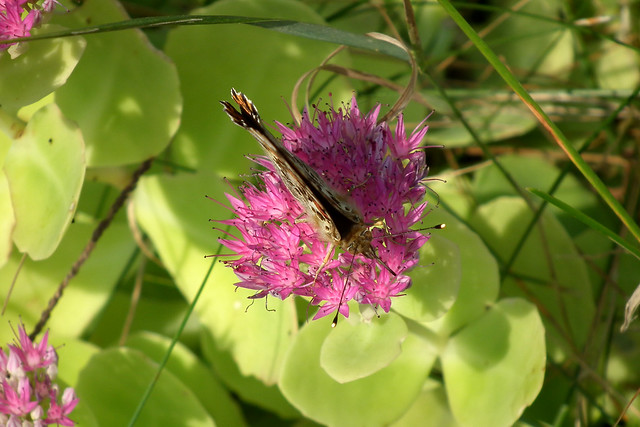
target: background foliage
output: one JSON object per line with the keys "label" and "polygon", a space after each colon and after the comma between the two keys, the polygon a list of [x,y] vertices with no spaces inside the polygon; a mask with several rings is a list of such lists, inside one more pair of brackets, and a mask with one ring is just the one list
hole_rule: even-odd
{"label": "background foliage", "polygon": [[[640,265],[634,256],[563,209],[547,207],[528,188],[551,194],[629,242],[638,237],[638,88],[640,83],[638,2],[493,1],[476,4],[412,1],[414,16],[408,18],[402,2],[291,0],[153,1],[87,0],[60,8],[39,34],[56,36],[30,42],[28,51],[16,59],[0,56],[0,230],[0,288],[5,296],[16,277],[0,331],[3,343],[13,339],[11,326],[22,320],[30,331],[141,161],[156,157],[123,210],[117,213],[45,324],[60,357],[60,379],[76,388],[80,401],[71,418],[83,425],[312,425],[477,426],[524,425],[613,425],[621,414],[624,424],[640,425],[640,404],[632,401],[638,385],[638,325],[620,334],[625,302],[638,284]],[[353,306],[351,316],[332,331],[329,318],[307,323],[313,314],[306,301],[270,299],[247,308],[251,291],[234,288],[235,274],[204,255],[217,253],[219,235],[208,220],[229,218],[229,209],[204,197],[223,201],[239,180],[252,178],[247,153],[260,153],[256,143],[224,115],[218,103],[234,86],[255,101],[266,122],[292,120],[287,106],[297,79],[321,64],[340,43],[358,47],[341,52],[305,95],[320,106],[349,100],[355,90],[361,110],[392,105],[411,76],[411,67],[402,51],[363,36],[373,31],[389,34],[408,44],[420,70],[415,94],[404,113],[409,130],[435,109],[424,144],[445,146],[429,149],[432,211],[424,218],[424,226],[445,222],[448,228],[433,233],[406,296],[394,300],[391,313],[364,323]],[[207,24],[124,29],[166,22],[186,13],[209,16]],[[90,25],[102,28],[96,34],[62,37]],[[246,17],[274,18],[280,21],[242,23]]]}

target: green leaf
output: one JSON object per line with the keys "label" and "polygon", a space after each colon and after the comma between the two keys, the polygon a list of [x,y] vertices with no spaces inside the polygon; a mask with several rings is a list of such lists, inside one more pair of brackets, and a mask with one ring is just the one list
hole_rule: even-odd
{"label": "green leaf", "polygon": [[[28,44],[28,50],[17,58],[13,59],[7,54],[0,55],[0,104],[2,108],[12,113],[16,112],[19,108],[35,102],[62,86],[74,70],[83,53],[86,43],[81,37],[59,38]],[[34,30],[34,34],[44,34],[61,30],[62,27],[55,25],[47,25],[38,30]]]}
{"label": "green leaf", "polygon": [[[487,34],[486,39],[498,55],[514,70],[532,70],[531,74],[526,76],[528,83],[535,84],[541,81],[548,85],[548,79],[569,79],[571,70],[574,64],[576,54],[574,32],[557,19],[563,4],[555,0],[542,0],[533,4],[529,3],[518,6],[518,11],[524,13],[515,13]],[[495,15],[490,19],[498,19]],[[496,16],[503,12],[497,11]]]}
{"label": "green leaf", "polygon": [[[96,35],[87,38],[87,47],[83,58],[65,85],[56,91],[56,101],[67,117],[76,121],[82,130],[87,146],[87,163],[91,166],[113,166],[136,163],[158,154],[166,148],[177,129],[182,108],[178,77],[175,68],[163,54],[152,47],[142,31],[135,30]],[[57,15],[55,20],[73,28],[83,27],[87,22],[100,23],[126,19],[119,3],[112,0],[92,2],[86,2],[68,14]]]}
{"label": "green leaf", "polygon": [[[47,326],[59,337],[79,337],[106,305],[134,247],[128,227],[124,224],[112,223],[78,273],[70,283],[52,314]],[[84,249],[96,226],[96,222],[89,222],[85,215],[78,215],[77,219],[69,228],[56,252],[46,260],[38,261],[26,260],[20,271],[9,305],[8,319],[17,322],[21,320],[29,327],[33,326],[62,281],[69,272],[72,266]],[[9,261],[0,271],[0,283],[10,283],[17,270],[21,257],[20,253],[14,252]]]}
{"label": "green leaf", "polygon": [[[485,100],[479,101],[479,105],[470,105],[462,110],[462,114],[481,140],[488,142],[497,142],[505,139],[523,135],[535,128],[536,122],[526,109],[520,106],[506,106],[498,104],[490,104]],[[435,128],[429,131],[428,138],[430,144],[444,144],[448,149],[473,144],[474,139],[460,122],[456,121],[441,128]]]}
{"label": "green leaf", "polygon": [[[215,239],[223,235],[218,231],[212,231],[209,218],[225,219],[230,216],[230,212],[218,204],[205,198],[207,194],[218,201],[225,202],[223,181],[209,173],[201,172],[196,174],[168,176],[145,177],[139,183],[134,199],[136,217],[153,242],[165,266],[188,301],[194,297],[213,259],[205,259],[204,255],[213,254],[218,245]],[[218,343],[221,351],[231,352],[243,375],[255,375],[267,384],[274,384],[279,375],[284,355],[297,328],[297,321],[292,300],[282,301],[271,299],[267,300],[270,311],[265,310],[261,302],[248,309],[252,302],[246,298],[254,293],[245,289],[237,289],[234,285],[238,280],[232,270],[217,262],[195,309],[201,322]]]}
{"label": "green leaf", "polygon": [[[541,237],[540,228],[536,227],[527,239],[512,267],[511,275],[504,279],[502,292],[507,295],[518,296],[529,299],[533,298],[548,311],[545,320],[549,341],[550,353],[561,360],[564,352],[572,353],[574,348],[582,348],[591,330],[591,322],[595,313],[590,282],[585,262],[576,250],[572,239],[548,210],[543,216],[540,223],[545,234]],[[516,244],[532,216],[532,212],[521,199],[513,197],[502,197],[482,206],[473,217],[471,222],[477,231],[501,259],[507,259],[513,251]]]}
{"label": "green leaf", "polygon": [[[56,350],[58,358],[58,373],[56,379],[57,383],[63,382],[67,385],[76,388],[79,377],[82,370],[93,356],[99,353],[99,348],[85,341],[69,338],[60,339],[55,332],[49,333],[49,342]],[[70,417],[76,424],[89,427],[101,425],[98,421],[85,400],[81,399],[76,407],[71,414]]]}
{"label": "green leaf", "polygon": [[[550,189],[561,171],[547,160],[533,156],[505,155],[499,157],[500,163],[522,188],[531,187],[545,189]],[[506,195],[517,195],[515,190],[495,164],[482,168],[476,173],[472,185],[472,190],[477,199],[479,204],[485,203],[495,198]],[[569,175],[564,178],[554,195],[582,211],[593,211],[598,204],[596,196],[590,191],[573,175]],[[568,227],[570,226],[575,229],[576,225],[575,221],[569,219],[566,213],[553,207],[552,211]]]}
{"label": "green leaf", "polygon": [[640,58],[637,52],[632,52],[628,47],[613,43],[609,41],[603,40],[599,49],[600,53],[597,58],[595,70],[597,74],[597,78],[601,88],[617,90],[624,89],[635,89],[640,80],[640,72],[638,69],[638,62]]}
{"label": "green leaf", "polygon": [[609,229],[600,223],[578,210],[556,198],[536,189],[529,189],[529,191],[548,202],[560,209],[567,214],[573,217],[588,226],[606,236],[622,248],[626,250],[640,260],[640,250],[630,242],[627,241],[621,237],[615,232]]}
{"label": "green leaf", "polygon": [[12,232],[15,226],[15,219],[8,180],[4,172],[0,174],[0,268],[5,265],[9,258],[13,247]]}
{"label": "green leaf", "polygon": [[[193,27],[178,27],[170,32],[166,45],[166,52],[175,61],[179,72],[185,108],[181,126],[172,146],[172,153],[176,162],[199,169],[216,170],[223,176],[237,177],[239,171],[246,172],[251,162],[244,158],[245,153],[261,153],[259,146],[245,131],[232,123],[215,100],[229,100],[232,86],[244,93],[255,103],[265,123],[271,124],[275,119],[285,123],[292,119],[287,105],[295,82],[305,73],[322,62],[334,50],[335,46],[246,25],[212,25]],[[299,1],[285,0],[264,1],[238,0],[231,2],[215,2],[205,8],[194,10],[195,15],[224,15],[237,14],[290,19],[319,24],[324,23],[319,15]],[[351,95],[341,79],[325,90],[333,92],[335,104]]]}
{"label": "green leaf", "polygon": [[22,135],[14,141],[6,157],[4,167],[10,190],[16,221],[13,237],[15,243],[20,251],[28,253],[33,260],[40,260],[49,257],[57,247],[76,210],[85,172],[84,142],[81,134],[74,123],[63,117],[59,109],[54,105],[48,105],[40,110],[32,117]]}
{"label": "green leaf", "polygon": [[[319,423],[337,426],[370,425],[386,425],[402,416],[419,394],[425,378],[430,370],[435,359],[432,346],[417,335],[409,334],[402,344],[402,353],[386,367],[367,377],[341,384],[330,377],[320,365],[322,348],[329,334],[335,332],[330,326],[331,318],[325,318],[309,323],[300,331],[288,355],[279,385],[286,398],[305,415]],[[349,363],[344,357],[342,363]]]}
{"label": "green leaf", "polygon": [[[428,186],[427,197],[431,205],[442,205],[440,209],[435,209],[429,215],[437,216],[443,209],[449,212],[458,218],[467,219],[475,209],[476,205],[473,195],[469,192],[470,181],[466,175],[450,170],[445,170],[437,176],[445,182],[435,181],[431,181]],[[437,224],[437,217],[433,222]]]}
{"label": "green leaf", "polygon": [[402,418],[392,424],[393,427],[412,427],[416,426],[427,427],[455,427],[460,426],[453,417],[448,402],[445,390],[442,384],[434,380],[428,379],[425,384],[419,396]]}
{"label": "green leaf", "polygon": [[[126,426],[143,392],[156,373],[157,366],[140,352],[124,348],[105,350],[93,357],[81,372],[76,391],[81,401],[85,402],[93,412],[101,425]],[[191,390],[169,371],[164,371],[159,378],[151,395],[138,421],[138,425],[184,425],[187,419],[190,426],[214,426],[214,423]]]}
{"label": "green leaf", "polygon": [[[451,241],[447,227],[443,230],[435,230],[429,240],[420,250],[420,264],[408,274],[413,280],[412,287],[404,292],[407,294],[399,298],[394,298],[392,305],[393,310],[418,322],[427,322],[438,318],[445,314],[455,302],[460,285],[462,270],[460,252],[460,248],[456,242]],[[429,221],[433,219],[432,215],[428,215]]]}
{"label": "green leaf", "polygon": [[[239,407],[229,394],[220,384],[211,371],[192,353],[182,343],[177,343],[172,352],[165,369],[181,380],[197,397],[199,401],[214,419],[217,425],[226,426],[243,426],[247,424],[242,417]],[[152,358],[156,363],[160,363],[170,344],[170,339],[156,334],[142,332],[129,337],[126,343],[127,347],[133,348],[142,351],[146,355]]]}
{"label": "green leaf", "polygon": [[[442,241],[456,248],[456,263],[458,271],[452,271],[449,276],[443,275],[436,284],[431,281],[417,282],[408,293],[407,297],[411,296],[416,288],[429,288],[434,287],[445,289],[450,288],[450,297],[456,300],[432,300],[428,304],[439,305],[440,316],[432,318],[425,317],[417,320],[425,322],[431,330],[435,331],[441,336],[446,336],[479,316],[484,312],[487,305],[493,303],[498,296],[500,281],[497,263],[493,255],[484,244],[479,236],[470,230],[458,219],[446,211],[443,206],[432,211],[427,217],[430,223],[446,223],[446,228],[432,232],[438,238],[424,246],[437,245]],[[394,302],[394,308],[404,314],[405,301],[403,297]],[[437,267],[439,263],[443,262],[442,258],[437,257],[432,259],[436,265],[422,268],[429,269]],[[425,263],[430,258],[422,258]]]}
{"label": "green leaf", "polygon": [[58,377],[67,383],[73,386],[77,384],[80,374],[84,366],[89,362],[90,358],[100,352],[100,348],[86,341],[70,338],[60,338],[56,332],[50,332],[49,337],[49,342],[56,350],[58,358]]}
{"label": "green leaf", "polygon": [[531,404],[540,391],[543,383],[546,359],[545,348],[545,331],[537,310],[532,304],[520,299],[507,299],[499,302],[477,321],[470,324],[450,339],[444,352],[441,357],[446,390],[454,416],[461,425],[470,426],[494,426],[511,425],[518,419],[525,407]]}
{"label": "green leaf", "polygon": [[277,385],[267,385],[255,376],[246,376],[241,373],[237,364],[233,358],[233,353],[220,347],[227,345],[219,341],[214,340],[211,334],[204,330],[202,341],[202,346],[204,355],[207,360],[211,361],[212,366],[219,378],[227,384],[243,401],[276,414],[280,417],[285,419],[300,418],[300,413],[285,399]]}
{"label": "green leaf", "polygon": [[402,343],[406,338],[408,331],[405,322],[398,316],[393,313],[383,314],[380,319],[376,319],[367,322],[360,320],[359,316],[352,316],[340,323],[324,342],[321,349],[320,360],[321,367],[336,381],[340,383],[345,383],[369,376],[387,366],[401,354]]}

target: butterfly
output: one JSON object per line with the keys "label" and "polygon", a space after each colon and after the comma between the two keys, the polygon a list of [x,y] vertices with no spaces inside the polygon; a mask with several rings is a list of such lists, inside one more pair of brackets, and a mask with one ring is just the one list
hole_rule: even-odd
{"label": "butterfly", "polygon": [[281,141],[265,128],[255,105],[242,93],[231,88],[232,99],[237,103],[239,111],[228,101],[220,101],[226,113],[234,123],[248,131],[260,144],[287,189],[303,208],[314,228],[327,243],[353,254],[361,254],[376,261],[394,276],[398,275],[380,259],[372,245],[371,225],[366,224],[360,211],[348,198],[331,187],[318,173],[285,147]]}

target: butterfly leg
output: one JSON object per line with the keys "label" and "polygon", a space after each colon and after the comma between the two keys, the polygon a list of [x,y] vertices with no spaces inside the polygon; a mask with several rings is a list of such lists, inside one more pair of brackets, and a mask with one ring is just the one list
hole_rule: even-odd
{"label": "butterfly leg", "polygon": [[312,286],[317,282],[317,280],[319,275],[327,264],[328,264],[329,260],[333,258],[334,253],[335,249],[335,245],[331,244],[326,256],[325,257],[322,263],[318,268],[315,274],[314,281],[313,279]]}

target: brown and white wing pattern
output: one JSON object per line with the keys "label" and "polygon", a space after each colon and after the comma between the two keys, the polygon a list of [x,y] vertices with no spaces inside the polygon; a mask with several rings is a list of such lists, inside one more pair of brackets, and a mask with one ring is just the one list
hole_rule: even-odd
{"label": "brown and white wing pattern", "polygon": [[365,228],[362,215],[339,194],[324,181],[319,174],[287,149],[280,141],[263,126],[257,109],[252,102],[243,94],[232,89],[231,94],[233,99],[240,108],[239,112],[230,102],[221,101],[225,111],[234,123],[249,131],[259,143],[272,163],[283,182],[294,198],[300,203],[311,220],[328,241],[346,249],[344,245],[349,245],[351,240],[362,232]]}

